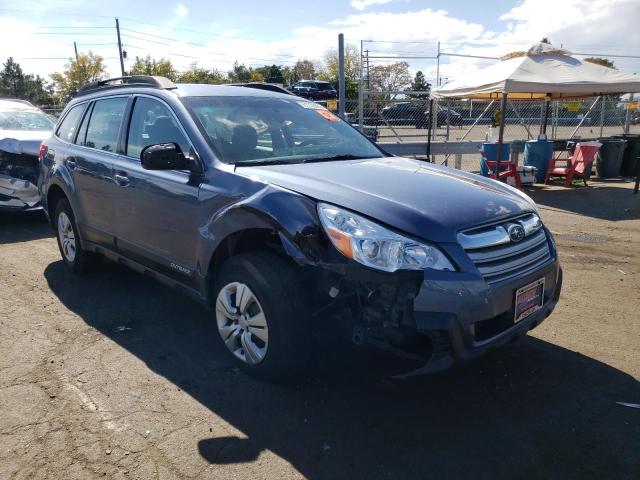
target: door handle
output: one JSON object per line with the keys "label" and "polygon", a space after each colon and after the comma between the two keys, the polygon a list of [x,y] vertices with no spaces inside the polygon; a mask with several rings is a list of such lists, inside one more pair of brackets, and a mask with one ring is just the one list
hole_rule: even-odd
{"label": "door handle", "polygon": [[77,164],[75,159],[73,158],[67,158],[65,163],[70,170],[74,170],[76,168]]}
{"label": "door handle", "polygon": [[114,175],[114,178],[117,184],[124,187],[129,185],[129,179],[125,172],[119,172]]}

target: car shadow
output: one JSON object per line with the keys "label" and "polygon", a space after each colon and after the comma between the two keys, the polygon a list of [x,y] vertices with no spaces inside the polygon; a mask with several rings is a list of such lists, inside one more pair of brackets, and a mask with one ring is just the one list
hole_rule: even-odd
{"label": "car shadow", "polygon": [[613,221],[640,219],[640,203],[637,196],[632,195],[632,189],[609,186],[618,184],[633,185],[633,181],[628,179],[597,179],[591,178],[588,188],[581,185],[569,188],[553,189],[538,185],[525,188],[525,192],[539,205],[591,217]]}
{"label": "car shadow", "polygon": [[[211,314],[187,297],[107,261],[101,271],[84,278],[71,275],[60,261],[48,265],[44,273],[51,291],[74,313],[225,421],[247,437],[209,435],[198,440],[198,452],[208,463],[219,464],[251,462],[268,449],[295,467],[304,477],[313,479],[510,478],[638,478],[640,467],[638,410],[617,405],[615,401],[640,402],[640,384],[633,377],[596,360],[532,337],[441,374],[397,382],[390,377],[409,368],[405,361],[380,353],[374,353],[337,343],[325,352],[315,352],[321,369],[287,386],[258,382],[233,369],[219,343]],[[123,323],[133,328],[118,334],[113,327]],[[547,322],[562,321],[552,316]]]}
{"label": "car shadow", "polygon": [[53,232],[42,211],[35,211],[31,212],[13,213],[0,212],[0,245],[14,243],[18,243],[45,238],[53,236]]}

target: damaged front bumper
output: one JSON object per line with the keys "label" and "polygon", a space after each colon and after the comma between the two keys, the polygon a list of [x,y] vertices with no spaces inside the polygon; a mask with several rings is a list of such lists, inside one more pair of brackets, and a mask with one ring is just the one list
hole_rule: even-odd
{"label": "damaged front bumper", "polygon": [[[354,286],[356,301],[352,302],[352,312],[356,322],[353,331],[353,341],[357,344],[370,344],[421,362],[423,366],[401,377],[432,373],[446,369],[458,362],[480,356],[488,350],[512,342],[537,326],[551,314],[558,300],[562,284],[562,272],[554,250],[552,257],[540,267],[511,279],[496,283],[488,283],[477,273],[424,271],[419,277],[392,275],[373,280],[370,271],[366,283],[351,276],[349,283]],[[519,321],[515,321],[515,299],[517,289],[543,278],[544,282],[543,304],[536,312]]]}
{"label": "damaged front bumper", "polygon": [[6,175],[0,174],[0,211],[31,211],[41,209],[40,197],[36,185],[28,180],[11,177]]}
{"label": "damaged front bumper", "polygon": [[37,182],[39,166],[38,157],[31,154],[22,152],[16,153],[0,150],[0,210],[7,211],[28,211],[41,209],[40,198],[37,186]]}

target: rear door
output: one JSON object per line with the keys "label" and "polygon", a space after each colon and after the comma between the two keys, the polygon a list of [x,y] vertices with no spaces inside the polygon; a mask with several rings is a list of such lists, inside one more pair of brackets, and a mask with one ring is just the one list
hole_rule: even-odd
{"label": "rear door", "polygon": [[185,155],[194,157],[195,153],[191,143],[171,108],[163,101],[152,96],[140,95],[135,97],[131,111],[128,129],[125,134],[126,148],[123,156],[119,157],[114,167],[114,177],[121,188],[116,200],[116,224],[118,248],[131,258],[187,283],[192,282],[196,264],[196,254],[198,238],[198,198],[201,176],[187,171],[176,170],[162,171],[145,170],[140,163],[140,152],[148,145],[170,142],[177,143]]}
{"label": "rear door", "polygon": [[114,248],[114,207],[115,197],[119,193],[113,177],[113,161],[118,155],[118,141],[125,110],[129,96],[115,96],[94,101],[87,108],[75,139],[73,158],[73,174],[76,187],[76,192],[82,214],[78,221],[84,239],[109,247]]}

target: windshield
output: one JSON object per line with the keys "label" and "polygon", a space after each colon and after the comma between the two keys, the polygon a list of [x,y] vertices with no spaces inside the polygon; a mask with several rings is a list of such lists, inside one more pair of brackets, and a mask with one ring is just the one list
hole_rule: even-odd
{"label": "windshield", "polygon": [[381,151],[357,131],[320,105],[297,98],[261,97],[188,97],[183,100],[195,120],[222,161],[226,163],[239,164],[300,163],[310,161],[337,160],[361,158],[384,157]]}
{"label": "windshield", "polygon": [[20,110],[11,109],[0,111],[0,129],[7,130],[21,130],[28,131],[53,130],[54,124],[44,113],[32,110]]}

